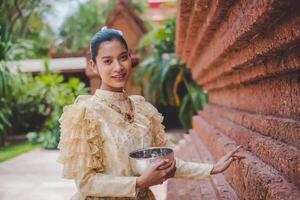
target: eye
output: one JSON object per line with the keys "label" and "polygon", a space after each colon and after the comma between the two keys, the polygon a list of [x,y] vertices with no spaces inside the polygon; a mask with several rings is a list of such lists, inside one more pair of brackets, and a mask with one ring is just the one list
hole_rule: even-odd
{"label": "eye", "polygon": [[128,58],[128,56],[129,55],[125,54],[121,56],[120,59],[122,61],[126,61]]}
{"label": "eye", "polygon": [[104,60],[103,63],[107,65],[111,64],[112,61],[110,60]]}

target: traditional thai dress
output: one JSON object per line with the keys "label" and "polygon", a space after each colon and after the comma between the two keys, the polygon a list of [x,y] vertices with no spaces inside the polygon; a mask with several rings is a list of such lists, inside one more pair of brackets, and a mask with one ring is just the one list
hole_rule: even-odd
{"label": "traditional thai dress", "polygon": [[[122,92],[115,92],[99,89],[92,95],[83,95],[78,97],[73,104],[64,107],[63,113],[59,121],[61,126],[61,136],[59,145],[60,153],[58,161],[64,165],[62,174],[64,178],[75,180],[78,191],[71,199],[76,200],[152,200],[156,199],[150,189],[142,189],[136,188],[136,184],[137,176],[135,176],[131,168],[128,154],[134,150],[149,147],[161,147],[166,146],[167,141],[163,124],[162,126],[163,117],[152,104],[146,101],[144,97],[137,95],[128,96]],[[188,162],[176,158],[176,172],[174,178],[197,179],[201,179],[209,176],[214,165],[208,164]],[[130,120],[123,114],[132,112],[134,118]]]}

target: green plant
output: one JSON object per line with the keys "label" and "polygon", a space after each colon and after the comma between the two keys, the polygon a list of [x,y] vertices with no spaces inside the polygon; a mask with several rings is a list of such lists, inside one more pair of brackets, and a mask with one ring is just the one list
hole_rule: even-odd
{"label": "green plant", "polygon": [[11,85],[11,75],[6,67],[2,66],[0,66],[0,146],[4,146],[5,138],[6,135],[8,130],[11,126],[12,125],[10,121],[11,116],[10,101],[8,101],[10,95]]}
{"label": "green plant", "polygon": [[19,133],[33,131],[38,131],[42,128],[47,118],[51,112],[51,104],[47,101],[46,96],[46,90],[31,74],[27,73],[23,73],[17,72],[19,73],[14,73],[13,78],[12,87],[13,85],[12,96],[12,101],[14,102],[11,106],[12,113],[14,118],[14,122],[10,132]]}
{"label": "green plant", "polygon": [[7,30],[7,25],[4,20],[0,20],[0,146],[4,146],[5,138],[6,133],[7,135],[7,131],[11,126],[10,120],[11,112],[9,105],[9,101],[7,101],[10,95],[11,87],[11,74],[8,69],[6,65],[5,61],[8,60],[9,54],[9,52],[11,48],[10,36]]}
{"label": "green plant", "polygon": [[[21,72],[12,73],[6,71],[10,77],[10,89],[9,98],[1,96],[0,100],[2,99],[6,106],[5,108],[1,103],[0,112],[0,125],[1,135],[3,136],[3,140],[8,131],[16,133],[23,132],[29,132],[27,137],[30,142],[37,143],[35,142],[42,143],[44,148],[52,149],[56,147],[59,141],[60,133],[58,120],[62,112],[63,105],[64,106],[72,103],[78,95],[87,93],[87,89],[83,83],[82,84],[78,78],[71,78],[65,82],[64,77],[61,75],[50,72],[47,66],[47,62],[45,62],[45,72],[34,77],[30,74],[20,73]],[[10,115],[3,117],[6,111]],[[13,116],[13,124],[11,123],[12,119],[9,116]]]}
{"label": "green plant", "polygon": [[[34,39],[44,38],[43,48],[47,49],[48,42],[49,38],[47,34],[45,37],[45,31],[43,31],[43,27],[47,25],[42,19],[43,15],[50,10],[50,4],[46,1],[42,0],[22,1],[16,1],[8,0],[6,1],[1,1],[0,6],[0,84],[0,145],[4,146],[5,137],[13,126],[12,122],[13,108],[17,106],[15,101],[19,93],[14,93],[17,79],[15,74],[11,73],[7,66],[7,61],[12,60],[28,58],[36,56],[33,50],[37,50],[37,52],[41,52],[41,48],[35,48],[40,45],[33,46],[36,44]],[[26,105],[29,103],[23,101],[20,105]],[[24,107],[28,111],[31,107]],[[23,114],[27,114],[25,110]]]}
{"label": "green plant", "polygon": [[58,74],[51,73],[47,72],[49,73],[39,75],[36,80],[41,86],[41,90],[45,90],[45,96],[48,102],[47,103],[51,105],[51,113],[48,119],[45,124],[45,126],[40,132],[40,137],[38,140],[42,142],[44,148],[53,149],[57,147],[59,141],[60,135],[60,130],[58,121],[62,113],[62,110],[65,105],[73,103],[76,97],[81,94],[87,94],[87,89],[83,83],[79,79],[75,78],[70,78],[67,82],[63,82],[64,80],[63,76]]}
{"label": "green plant", "polygon": [[136,75],[137,80],[140,84],[142,89],[142,93],[155,104],[171,105],[179,107],[179,120],[186,130],[191,127],[191,118],[198,110],[202,109],[207,100],[207,93],[192,79],[190,70],[186,66],[176,55],[174,52],[175,28],[175,19],[170,19],[163,26],[155,27],[153,31],[146,35],[140,45],[140,50],[147,48],[151,50],[148,57],[142,63]]}
{"label": "green plant", "polygon": [[2,57],[6,57],[6,61],[8,56],[14,59],[34,58],[38,56],[46,56],[48,52],[48,44],[54,40],[54,33],[48,23],[45,16],[52,12],[53,3],[56,1],[38,0],[26,0],[22,1],[16,0],[6,0],[0,2],[0,38],[0,60],[3,60]]}

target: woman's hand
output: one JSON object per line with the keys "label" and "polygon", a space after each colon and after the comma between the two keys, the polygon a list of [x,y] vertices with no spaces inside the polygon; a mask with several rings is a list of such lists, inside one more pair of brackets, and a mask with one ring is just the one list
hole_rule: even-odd
{"label": "woman's hand", "polygon": [[169,178],[173,177],[175,175],[176,169],[175,164],[176,166],[176,161],[175,159],[173,160],[163,160],[159,161],[154,164],[143,174],[139,177],[137,179],[136,187],[139,188],[146,188],[155,185],[161,184]]}
{"label": "woman's hand", "polygon": [[211,174],[214,174],[221,173],[227,169],[234,160],[239,160],[245,158],[245,157],[234,154],[242,147],[240,146],[239,146],[221,158],[214,166],[212,172],[211,170]]}

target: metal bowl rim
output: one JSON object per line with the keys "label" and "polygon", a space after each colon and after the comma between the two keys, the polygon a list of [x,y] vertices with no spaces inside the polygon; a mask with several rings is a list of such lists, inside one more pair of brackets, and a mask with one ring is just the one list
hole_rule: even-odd
{"label": "metal bowl rim", "polygon": [[136,152],[144,150],[159,149],[163,148],[164,149],[169,149],[172,151],[166,155],[174,153],[174,150],[170,147],[148,147],[146,148],[138,149],[133,151],[129,153],[129,157],[132,159],[139,160],[146,159],[150,159],[153,157],[147,158],[136,158],[132,157],[132,154],[136,153]]}

